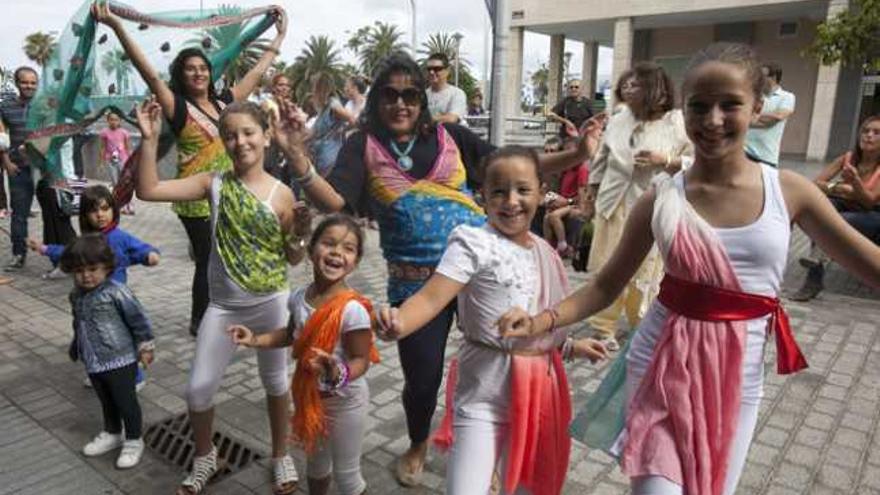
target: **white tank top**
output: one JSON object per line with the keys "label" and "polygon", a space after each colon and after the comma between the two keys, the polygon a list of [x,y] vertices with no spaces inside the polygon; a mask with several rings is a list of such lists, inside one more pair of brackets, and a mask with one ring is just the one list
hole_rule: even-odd
{"label": "white tank top", "polygon": [[[283,291],[278,293],[255,295],[243,289],[228,275],[217,247],[216,235],[215,235],[220,196],[220,188],[222,180],[221,174],[215,173],[212,179],[210,199],[211,215],[211,228],[212,236],[208,270],[209,292],[209,298],[212,303],[227,306],[256,305],[282,295],[286,298],[289,291]],[[271,205],[271,201],[277,187],[280,182],[276,180],[267,198],[261,201],[262,206],[268,209],[274,215],[278,217]]]}
{"label": "white tank top", "polygon": [[[778,170],[761,163],[764,195],[763,209],[758,219],[747,225],[731,228],[713,228],[724,246],[733,269],[744,292],[773,297],[778,295],[787,259],[791,229],[790,219],[779,182]],[[744,404],[758,404],[763,394],[763,354],[769,316],[747,321],[746,352],[743,363],[742,400]],[[658,339],[667,315],[667,309],[655,299],[634,336],[627,356],[628,366],[628,382],[639,383],[651,360],[655,344]],[[674,179],[676,186],[683,195],[684,183],[683,174],[679,172]]]}

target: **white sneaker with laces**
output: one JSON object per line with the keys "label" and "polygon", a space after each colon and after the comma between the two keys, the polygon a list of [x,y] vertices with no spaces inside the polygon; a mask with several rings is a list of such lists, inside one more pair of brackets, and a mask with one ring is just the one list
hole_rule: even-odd
{"label": "white sneaker with laces", "polygon": [[135,440],[125,440],[122,446],[122,449],[116,463],[116,467],[120,469],[126,469],[134,467],[140,462],[144,449],[144,443],[142,439],[137,439]]}
{"label": "white sneaker with laces", "polygon": [[105,431],[102,431],[90,442],[83,447],[83,455],[90,457],[99,456],[122,446],[123,444],[123,439],[121,434],[111,434]]}

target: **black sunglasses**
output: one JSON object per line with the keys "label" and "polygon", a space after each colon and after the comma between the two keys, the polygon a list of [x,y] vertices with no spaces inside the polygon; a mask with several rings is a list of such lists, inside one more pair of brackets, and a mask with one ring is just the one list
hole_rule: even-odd
{"label": "black sunglasses", "polygon": [[385,104],[391,105],[397,103],[399,99],[402,99],[404,104],[408,106],[416,106],[421,104],[424,93],[415,87],[407,87],[400,91],[390,86],[385,86],[380,89],[380,101]]}
{"label": "black sunglasses", "polygon": [[427,72],[438,72],[442,71],[446,69],[446,66],[427,66],[426,69]]}

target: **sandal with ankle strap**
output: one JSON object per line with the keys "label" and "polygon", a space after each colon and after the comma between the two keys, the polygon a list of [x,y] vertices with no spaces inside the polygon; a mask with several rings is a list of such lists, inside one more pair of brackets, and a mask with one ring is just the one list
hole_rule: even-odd
{"label": "sandal with ankle strap", "polygon": [[199,495],[210,481],[221,469],[220,463],[218,463],[218,452],[216,446],[212,446],[211,452],[204,456],[198,456],[194,457],[192,470],[186,478],[181,483],[177,491],[177,495]]}
{"label": "sandal with ankle strap", "polygon": [[272,461],[273,481],[273,493],[276,495],[290,495],[296,490],[299,480],[297,471],[293,459],[288,455],[285,456],[276,461]]}

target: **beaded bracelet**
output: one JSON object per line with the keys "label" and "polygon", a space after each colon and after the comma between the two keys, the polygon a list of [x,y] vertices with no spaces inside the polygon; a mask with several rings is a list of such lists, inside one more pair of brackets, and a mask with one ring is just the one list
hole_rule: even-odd
{"label": "beaded bracelet", "polygon": [[327,379],[326,375],[319,379],[318,386],[319,391],[324,392],[334,392],[343,388],[349,384],[350,370],[348,363],[345,361],[337,360],[336,365],[338,373],[336,379],[331,381]]}
{"label": "beaded bracelet", "polygon": [[308,160],[309,165],[308,169],[306,173],[299,177],[293,177],[294,182],[301,187],[305,187],[309,185],[314,179],[317,175],[317,172],[312,162]]}

